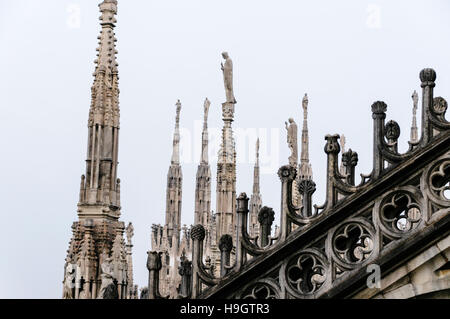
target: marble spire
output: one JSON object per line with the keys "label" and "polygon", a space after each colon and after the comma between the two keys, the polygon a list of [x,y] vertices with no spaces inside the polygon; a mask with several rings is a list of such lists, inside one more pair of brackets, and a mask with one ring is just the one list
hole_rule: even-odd
{"label": "marble spire", "polygon": [[199,165],[198,166],[196,175],[195,198],[195,209],[194,214],[195,224],[202,224],[206,231],[204,243],[204,250],[205,256],[209,256],[211,253],[210,251],[212,239],[211,192],[211,170],[208,161],[208,126],[207,124],[210,101],[206,98],[204,102],[204,119],[202,137],[202,151]]}
{"label": "marble spire", "polygon": [[308,120],[308,105],[309,101],[306,92],[302,100],[303,116],[302,141],[301,150],[301,155],[299,169],[299,179],[312,179],[312,169],[311,165],[309,161],[309,143]]}
{"label": "marble spire", "polygon": [[165,227],[167,234],[167,239],[171,248],[173,246],[178,247],[180,241],[181,219],[182,189],[182,170],[180,164],[180,158],[179,149],[180,137],[179,128],[181,105],[180,99],[176,104],[176,111],[175,126],[173,140],[173,152],[167,176],[166,203],[166,210]]}
{"label": "marble spire", "polygon": [[[131,244],[126,247],[123,235],[125,227],[123,222],[119,220],[121,214],[120,193],[120,181],[117,177],[119,132],[119,123],[120,113],[119,109],[118,64],[116,60],[117,51],[115,45],[116,40],[114,30],[116,24],[117,0],[105,0],[98,5],[101,13],[100,20],[101,31],[98,37],[99,43],[97,57],[95,61],[94,81],[91,90],[91,101],[88,120],[88,137],[85,175],[81,177],[78,207],[78,221],[74,222],[72,226],[73,236],[70,243],[65,265],[63,293],[63,298],[70,299],[106,298],[105,289],[114,289],[119,298],[127,298],[133,283],[132,277]],[[112,286],[114,278],[119,284]],[[71,289],[74,281],[75,289]]]}
{"label": "marble spire", "polygon": [[232,79],[233,69],[232,62],[228,54],[224,52],[222,55],[225,60],[225,64],[222,64],[222,69],[224,76],[224,81],[226,97],[226,102],[222,103],[222,115],[223,121],[222,138],[222,142],[219,150],[217,167],[216,208],[216,218],[217,222],[216,229],[216,242],[219,242],[220,237],[225,234],[235,235],[236,215],[236,157],[235,144],[231,124],[234,119],[234,113],[236,101],[234,95]]}
{"label": "marble spire", "polygon": [[179,99],[176,104],[176,118],[174,134],[173,139],[173,151],[172,156],[171,163],[176,165],[180,163],[180,155],[179,151],[180,151],[179,145],[180,141],[179,122],[180,119],[181,103]]}
{"label": "marble spire", "polygon": [[251,237],[259,236],[259,228],[258,215],[260,210],[262,206],[262,198],[260,192],[260,179],[259,158],[259,154],[260,142],[259,137],[256,142],[256,150],[254,170],[253,187],[253,191],[250,200],[250,218],[249,233]]}

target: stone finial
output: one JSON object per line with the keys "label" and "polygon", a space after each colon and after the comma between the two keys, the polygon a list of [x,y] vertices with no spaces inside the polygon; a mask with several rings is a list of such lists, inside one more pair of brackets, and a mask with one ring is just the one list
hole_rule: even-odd
{"label": "stone finial", "polygon": [[328,153],[337,154],[340,152],[340,147],[338,142],[339,136],[340,135],[335,134],[333,135],[326,135],[325,139],[327,142],[324,149],[325,153],[330,154]]}
{"label": "stone finial", "polygon": [[343,153],[342,156],[342,162],[345,167],[350,166],[356,166],[358,161],[358,155],[357,153],[352,151],[352,149],[347,150],[349,151]]}
{"label": "stone finial", "polygon": [[448,107],[448,104],[446,100],[442,97],[438,96],[433,99],[432,112],[439,116],[444,116],[445,113]]}
{"label": "stone finial", "polygon": [[296,177],[297,173],[297,169],[294,167],[290,165],[286,165],[279,168],[278,173],[279,178],[283,181],[288,180],[294,180]]}
{"label": "stone finial", "polygon": [[191,230],[191,239],[193,240],[197,240],[201,241],[204,240],[206,234],[205,229],[201,224],[196,224],[198,225],[194,225]]}
{"label": "stone finial", "polygon": [[258,214],[258,220],[260,224],[268,225],[272,225],[272,223],[274,220],[275,213],[274,212],[272,208],[265,206],[264,207],[263,206]]}
{"label": "stone finial", "polygon": [[261,246],[264,247],[268,245],[269,243],[269,239],[271,231],[271,227],[273,223],[275,214],[272,208],[265,206],[263,207],[262,207],[258,214],[258,221],[260,224],[260,236]]}
{"label": "stone finial", "polygon": [[237,199],[237,212],[248,212],[248,203],[249,199],[244,191],[243,193],[241,193]]}
{"label": "stone finial", "polygon": [[388,140],[393,142],[397,140],[399,138],[400,134],[400,127],[397,122],[391,120],[387,122],[385,126],[385,135]]}
{"label": "stone finial", "polygon": [[225,251],[230,253],[233,247],[232,237],[228,234],[223,234],[225,235],[222,235],[219,241],[219,248],[221,252]]}
{"label": "stone finial", "polygon": [[150,251],[146,253],[148,253],[147,264],[147,269],[150,271],[157,271],[161,270],[162,266],[161,259],[162,252]]}
{"label": "stone finial", "polygon": [[384,115],[385,118],[385,113],[387,110],[387,104],[382,101],[377,101],[373,103],[372,106],[371,105],[373,115]]}
{"label": "stone finial", "polygon": [[431,68],[424,68],[420,73],[420,79],[422,83],[421,85],[422,87],[427,86],[433,86],[433,88],[435,84],[434,83],[436,79],[436,72]]}

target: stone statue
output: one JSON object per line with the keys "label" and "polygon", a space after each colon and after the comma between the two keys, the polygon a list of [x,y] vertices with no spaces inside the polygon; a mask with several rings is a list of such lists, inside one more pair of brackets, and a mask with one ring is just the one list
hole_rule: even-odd
{"label": "stone statue", "polygon": [[134,228],[131,222],[130,222],[127,227],[126,230],[127,241],[130,245],[131,243],[132,238],[134,235]]}
{"label": "stone statue", "polygon": [[73,293],[75,274],[75,265],[71,263],[68,263],[66,267],[64,283],[63,295],[63,299],[73,299]]}
{"label": "stone statue", "polygon": [[412,93],[413,105],[413,115],[416,115],[417,110],[418,106],[418,94],[414,89],[413,95]]}
{"label": "stone statue", "polygon": [[225,89],[226,93],[226,102],[229,103],[235,104],[237,102],[234,96],[233,87],[233,66],[232,61],[229,57],[228,53],[223,51],[222,56],[225,60],[225,64],[221,63],[221,68],[223,72]]}
{"label": "stone statue", "polygon": [[294,120],[293,118],[289,118],[289,125],[286,121],[285,124],[287,132],[287,142],[289,147],[291,151],[291,155],[289,158],[289,165],[296,167],[298,162],[298,153],[297,132],[297,125]]}
{"label": "stone statue", "polygon": [[114,283],[112,262],[112,258],[108,256],[106,259],[104,259],[101,265],[101,285],[97,299],[113,299],[114,295],[113,290],[117,290],[117,288],[115,284]]}
{"label": "stone statue", "polygon": [[306,119],[306,115],[309,99],[308,101],[308,97],[306,93],[305,94],[302,100],[302,105],[304,112],[304,116]]}
{"label": "stone statue", "polygon": [[207,97],[204,102],[204,123],[207,123],[207,121],[209,110],[211,103]]}

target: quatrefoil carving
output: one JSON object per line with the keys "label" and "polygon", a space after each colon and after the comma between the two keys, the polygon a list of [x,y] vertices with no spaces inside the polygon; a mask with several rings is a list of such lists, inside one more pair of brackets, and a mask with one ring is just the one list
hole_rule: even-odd
{"label": "quatrefoil carving", "polygon": [[432,171],[430,175],[430,181],[429,185],[431,190],[438,199],[446,201],[450,201],[450,161],[448,160],[441,163],[435,167]]}
{"label": "quatrefoil carving", "polygon": [[295,294],[306,295],[314,294],[316,292],[322,287],[327,277],[326,268],[327,270],[327,262],[325,257],[318,251],[308,249],[301,252],[293,257],[288,261],[285,273],[287,285]]}
{"label": "quatrefoil carving", "polygon": [[374,247],[373,230],[363,223],[356,221],[352,221],[346,223],[338,228],[334,233],[332,241],[332,247],[334,254],[340,262],[347,266],[361,263],[367,259],[372,254]]}
{"label": "quatrefoil carving", "polygon": [[380,219],[384,226],[392,233],[399,235],[410,232],[417,227],[422,219],[422,215],[419,204],[411,193],[404,191],[398,191],[385,198],[382,203],[380,213]]}
{"label": "quatrefoil carving", "polygon": [[275,288],[274,284],[270,284],[266,282],[257,282],[257,283],[251,286],[247,289],[245,291],[243,295],[242,299],[279,299],[279,295],[276,288]]}

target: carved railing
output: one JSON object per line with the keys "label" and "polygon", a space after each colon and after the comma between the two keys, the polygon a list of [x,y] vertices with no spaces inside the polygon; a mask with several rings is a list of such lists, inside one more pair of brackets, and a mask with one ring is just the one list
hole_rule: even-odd
{"label": "carved railing", "polygon": [[234,264],[230,265],[230,255],[233,245],[231,236],[225,235],[220,239],[221,261],[220,278],[214,277],[203,262],[203,243],[205,231],[202,225],[195,225],[192,229],[191,237],[193,241],[192,260],[192,289],[188,298],[220,297],[249,298],[315,298],[336,296],[361,280],[365,267],[372,263],[383,264],[385,268],[393,267],[392,256],[422,248],[425,241],[436,232],[444,237],[450,228],[450,123],[444,118],[448,103],[441,97],[433,97],[436,75],[433,69],[425,69],[420,72],[422,90],[422,116],[421,139],[417,142],[410,142],[407,153],[399,154],[397,145],[401,127],[394,121],[385,122],[387,106],[383,101],[372,103],[373,131],[373,168],[370,174],[361,174],[361,183],[355,186],[355,169],[358,159],[358,154],[350,149],[341,155],[345,173],[339,172],[338,157],[340,150],[337,135],[327,135],[325,149],[327,156],[326,198],[322,205],[312,205],[312,196],[316,188],[312,180],[301,179],[296,183],[302,199],[302,206],[296,207],[293,203],[293,184],[296,177],[296,168],[288,165],[281,167],[278,172],[281,182],[281,194],[280,231],[275,238],[270,236],[274,213],[272,209],[265,207],[260,211],[259,218],[261,232],[260,245],[248,233],[248,198],[244,192],[237,199],[237,227]]}

